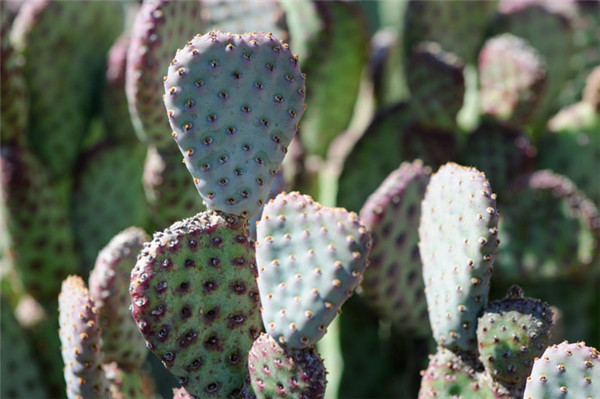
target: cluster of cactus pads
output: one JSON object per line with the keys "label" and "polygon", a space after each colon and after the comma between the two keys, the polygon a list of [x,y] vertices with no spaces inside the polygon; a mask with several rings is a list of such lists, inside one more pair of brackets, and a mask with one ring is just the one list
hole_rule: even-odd
{"label": "cluster of cactus pads", "polygon": [[600,377],[600,297],[600,188],[595,167],[600,165],[600,3],[592,1],[502,0],[475,2],[266,0],[262,1],[198,0],[89,1],[13,0],[0,2],[1,121],[0,180],[1,398],[129,399],[406,397],[431,398],[599,398]]}

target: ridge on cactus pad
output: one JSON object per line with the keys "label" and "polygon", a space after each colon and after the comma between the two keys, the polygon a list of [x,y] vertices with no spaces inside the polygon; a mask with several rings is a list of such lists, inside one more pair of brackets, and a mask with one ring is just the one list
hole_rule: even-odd
{"label": "ridge on cactus pad", "polygon": [[423,275],[430,320],[435,340],[441,345],[451,350],[476,351],[476,339],[477,317],[487,303],[492,266],[498,244],[497,235],[498,213],[496,209],[496,195],[492,193],[490,185],[483,173],[474,168],[469,168],[453,163],[446,163],[431,178],[422,205],[421,222],[419,228],[420,241],[419,246],[423,267]]}
{"label": "ridge on cactus pad", "polygon": [[206,211],[188,219],[177,222],[162,232],[155,232],[152,242],[146,243],[132,272],[130,290],[133,316],[151,351],[160,358],[167,369],[175,376],[190,395],[201,397],[226,397],[239,395],[243,387],[247,364],[247,354],[261,329],[254,251],[248,237],[247,220],[213,211]]}
{"label": "ridge on cactus pad", "polygon": [[301,349],[282,347],[268,334],[262,333],[255,341],[249,353],[248,364],[252,386],[258,399],[262,399],[279,397],[303,399],[316,399],[324,397],[326,385],[326,372],[323,362],[313,346]]}
{"label": "ridge on cactus pad", "polygon": [[369,232],[359,221],[357,215],[342,208],[328,208],[297,192],[282,193],[265,205],[262,218],[257,227],[256,253],[258,269],[258,283],[262,306],[262,319],[267,331],[277,342],[292,347],[303,348],[315,343],[326,333],[327,327],[340,311],[340,307],[351,295],[362,279],[362,274],[368,263],[367,259],[371,243]]}
{"label": "ridge on cactus pad", "polygon": [[175,54],[164,83],[165,91],[164,100],[174,138],[184,157],[184,161],[207,208],[248,217],[256,213],[265,201],[272,181],[278,170],[304,111],[305,79],[300,70],[298,59],[290,51],[288,45],[274,38],[271,34],[259,33],[239,35],[211,31],[191,39],[186,46]]}

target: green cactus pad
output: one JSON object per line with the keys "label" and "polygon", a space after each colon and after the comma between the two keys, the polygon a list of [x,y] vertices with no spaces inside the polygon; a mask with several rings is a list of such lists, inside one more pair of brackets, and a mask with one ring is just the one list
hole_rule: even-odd
{"label": "green cactus pad", "polygon": [[1,308],[0,315],[0,346],[1,350],[0,363],[0,375],[2,383],[0,387],[0,398],[36,398],[43,399],[48,398],[47,389],[44,385],[39,365],[34,355],[33,349],[24,329],[19,325],[10,308],[7,297],[2,295],[0,303]]}
{"label": "green cactus pad", "polygon": [[430,333],[418,245],[418,236],[417,229],[421,215],[421,203],[432,171],[418,160],[411,163],[403,163],[385,179],[377,190],[368,198],[360,212],[360,221],[371,231],[373,242],[369,258],[371,262],[369,268],[365,271],[362,286],[366,301],[384,317],[392,321],[399,330],[426,336]]}
{"label": "green cactus pad", "polygon": [[73,233],[69,221],[69,212],[67,200],[71,185],[70,180],[55,181],[51,184],[46,170],[35,156],[24,146],[3,144],[0,150],[0,164],[2,191],[7,211],[7,231],[10,237],[11,247],[11,255],[14,260],[15,267],[26,291],[47,307],[54,310],[56,306],[55,300],[60,290],[60,283],[68,274],[77,272],[79,265],[79,260],[75,249]]}
{"label": "green cactus pad", "polygon": [[102,346],[105,362],[117,362],[120,367],[126,370],[133,370],[139,368],[145,359],[147,354],[145,343],[129,310],[131,302],[128,290],[130,282],[131,272],[136,263],[138,255],[142,249],[144,243],[151,240],[142,229],[131,227],[117,234],[99,253],[89,279],[89,293],[94,297],[100,325],[102,329]]}
{"label": "green cactus pad", "polygon": [[201,3],[197,0],[191,1],[145,0],[136,15],[131,34],[131,41],[128,49],[126,69],[126,92],[132,121],[136,132],[140,140],[161,148],[172,146],[172,139],[169,134],[170,130],[161,96],[163,92],[163,78],[176,50],[183,45],[196,34],[205,29],[201,17]]}
{"label": "green cactus pad", "polygon": [[58,299],[59,305],[59,333],[62,346],[61,350],[65,366],[64,370],[67,387],[67,395],[69,399],[75,399],[84,397],[105,398],[110,398],[109,385],[101,366],[103,362],[103,355],[100,345],[101,330],[98,321],[98,317],[93,298],[89,294],[84,282],[80,277],[71,275],[65,279]]}
{"label": "green cactus pad", "polygon": [[478,65],[480,84],[480,108],[483,113],[492,115],[501,120],[507,121],[517,126],[523,126],[529,121],[543,95],[546,79],[546,69],[544,60],[532,46],[525,40],[508,33],[488,39],[479,53]]}
{"label": "green cactus pad", "polygon": [[434,356],[430,356],[430,360],[428,368],[422,374],[421,386],[419,392],[418,399],[450,398],[473,399],[482,399],[513,398],[507,392],[500,387],[489,382],[480,370],[480,365],[472,358],[459,356],[449,350],[442,347],[438,347],[438,351]]}
{"label": "green cactus pad", "polygon": [[478,322],[477,336],[480,358],[488,374],[496,380],[521,389],[524,388],[526,377],[530,374],[534,359],[542,354],[550,342],[550,329],[552,325],[552,311],[547,303],[539,300],[524,297],[522,289],[518,286],[511,286],[504,299],[490,302]]}
{"label": "green cactus pad", "polygon": [[510,182],[522,173],[533,170],[534,164],[534,157],[536,151],[525,132],[497,121],[491,118],[484,118],[480,125],[468,136],[461,155],[461,161],[466,165],[470,165],[485,173],[487,178],[493,182],[496,192],[504,192]]}
{"label": "green cactus pad", "polygon": [[440,345],[452,350],[476,351],[476,336],[477,318],[487,303],[492,266],[498,244],[497,233],[498,213],[496,209],[496,195],[492,193],[490,185],[482,172],[453,163],[448,163],[440,168],[431,178],[422,205],[419,232],[420,241],[419,245],[421,258],[423,263],[423,274],[430,321],[435,339]]}
{"label": "green cactus pad", "polygon": [[326,372],[322,359],[313,347],[298,349],[281,347],[269,334],[262,333],[255,341],[248,355],[248,365],[252,387],[258,399],[274,398],[279,397],[303,399],[324,397],[326,385]]}
{"label": "green cactus pad", "polygon": [[123,14],[121,5],[117,2],[93,1],[57,1],[44,0],[24,2],[15,20],[11,34],[11,39],[17,50],[25,58],[23,70],[29,95],[30,104],[28,137],[34,151],[48,169],[52,176],[61,177],[68,175],[74,169],[89,122],[95,101],[99,94],[106,53],[122,29]]}
{"label": "green cactus pad", "polygon": [[359,92],[362,71],[367,59],[368,39],[366,21],[358,5],[352,2],[332,1],[317,1],[313,3],[320,18],[321,29],[309,46],[309,56],[301,66],[310,78],[307,82],[307,103],[310,104],[305,114],[299,136],[308,152],[325,158],[331,143],[335,137],[347,129],[350,123]]}
{"label": "green cactus pad", "polygon": [[368,231],[358,220],[358,216],[342,208],[327,208],[315,202],[308,196],[293,192],[280,194],[265,206],[262,218],[257,227],[256,252],[259,278],[258,283],[262,306],[262,317],[267,333],[280,343],[290,347],[305,348],[316,342],[325,334],[327,327],[340,311],[340,307],[351,295],[361,280],[367,261],[371,241]]}
{"label": "green cactus pad", "polygon": [[565,341],[563,343],[549,347],[544,352],[540,358],[536,359],[531,374],[527,380],[524,396],[524,399],[534,399],[538,398],[551,399],[576,398],[586,398],[597,399],[600,395],[597,388],[600,377],[600,355],[597,349],[587,346],[582,342],[571,344]]}
{"label": "green cactus pad", "polygon": [[178,378],[181,385],[192,395],[200,397],[227,397],[241,392],[247,372],[247,354],[261,329],[254,251],[248,237],[247,223],[245,219],[208,211],[174,224],[162,232],[155,233],[152,241],[145,246],[132,273],[130,289],[133,316],[151,351],[160,358],[167,369]]}
{"label": "green cactus pad", "polygon": [[188,170],[182,162],[182,156],[179,150],[174,146],[163,149],[159,149],[149,146],[144,165],[143,183],[150,212],[150,216],[155,226],[167,226],[177,221],[194,215],[206,209],[192,182]]}
{"label": "green cactus pad", "polygon": [[475,2],[457,1],[422,1],[412,0],[408,2],[405,17],[404,30],[405,44],[409,52],[414,46],[423,41],[434,41],[439,43],[444,50],[455,54],[468,63],[475,62],[477,52],[483,41],[485,30],[495,8],[495,1],[479,1]]}
{"label": "green cactus pad", "polygon": [[130,226],[145,226],[149,217],[142,181],[145,148],[140,142],[136,142],[112,145],[105,142],[99,144],[84,155],[75,178],[71,208],[72,224],[76,239],[76,243],[85,270],[91,270],[99,251],[120,231]]}
{"label": "green cactus pad", "polygon": [[511,185],[510,190],[506,193],[500,226],[500,245],[497,264],[498,276],[504,279],[513,279],[517,278],[538,282],[542,279],[554,279],[584,273],[596,267],[600,251],[600,217],[597,209],[592,202],[583,195],[568,178],[546,170],[541,170],[521,177]]}
{"label": "green cactus pad", "polygon": [[182,50],[178,51],[170,66],[165,85],[165,102],[174,136],[201,196],[209,208],[247,217],[253,216],[265,201],[272,181],[277,172],[304,111],[304,76],[300,72],[298,59],[292,55],[287,45],[276,40],[272,35],[263,33],[236,35],[212,31],[207,34],[194,37]]}
{"label": "green cactus pad", "polygon": [[456,119],[458,112],[462,107],[465,91],[465,85],[463,73],[464,66],[462,60],[453,54],[446,52],[435,42],[426,42],[418,45],[408,56],[406,71],[407,84],[410,91],[410,105],[416,119],[424,126],[452,129],[456,128]]}

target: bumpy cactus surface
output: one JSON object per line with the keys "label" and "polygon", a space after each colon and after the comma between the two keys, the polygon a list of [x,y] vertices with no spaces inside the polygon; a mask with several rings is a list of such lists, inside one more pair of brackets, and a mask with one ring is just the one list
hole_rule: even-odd
{"label": "bumpy cactus surface", "polygon": [[359,221],[357,215],[342,208],[328,208],[297,192],[280,194],[265,206],[262,218],[257,228],[256,252],[259,278],[258,283],[263,308],[262,317],[266,330],[277,342],[292,347],[303,348],[313,344],[325,334],[327,327],[339,312],[340,308],[360,282],[367,262],[371,241],[368,231]]}
{"label": "bumpy cactus surface", "polygon": [[254,253],[249,238],[245,219],[209,211],[174,224],[162,232],[155,233],[152,242],[146,245],[132,273],[130,290],[133,316],[149,347],[190,394],[200,397],[227,397],[241,392],[246,372],[247,353],[261,329]]}
{"label": "bumpy cactus surface", "polygon": [[597,382],[600,378],[600,355],[597,349],[587,346],[581,342],[572,344],[566,342],[547,348],[540,358],[536,359],[531,375],[527,380],[524,396],[525,399],[546,398],[550,399],[570,397],[577,398],[598,398]]}
{"label": "bumpy cactus surface", "polygon": [[324,397],[326,384],[326,372],[322,361],[319,355],[313,347],[300,349],[281,347],[270,335],[262,333],[254,342],[248,357],[248,364],[252,386],[258,399],[280,397],[304,399]]}
{"label": "bumpy cactus surface", "polygon": [[165,103],[174,137],[185,159],[185,163],[193,178],[199,192],[209,208],[243,216],[253,216],[263,203],[304,111],[304,77],[300,71],[298,59],[290,52],[287,44],[282,43],[271,35],[262,33],[235,35],[212,31],[207,34],[194,37],[184,48],[176,53],[165,82]]}
{"label": "bumpy cactus surface", "polygon": [[473,168],[468,168],[452,163],[443,166],[432,176],[423,201],[421,223],[419,227],[420,249],[430,321],[436,341],[444,347],[466,351],[476,350],[476,339],[477,317],[487,303],[490,280],[495,253],[498,245],[497,234],[498,213],[495,206],[496,199],[484,174]]}

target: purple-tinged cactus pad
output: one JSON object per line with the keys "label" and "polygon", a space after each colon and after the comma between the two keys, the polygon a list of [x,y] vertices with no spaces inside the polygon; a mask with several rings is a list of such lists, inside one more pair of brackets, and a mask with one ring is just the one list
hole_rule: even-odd
{"label": "purple-tinged cactus pad", "polygon": [[522,126],[528,122],[536,106],[542,98],[546,80],[546,69],[544,60],[532,46],[525,40],[508,33],[487,40],[479,54],[478,63],[480,86],[480,106],[483,113],[493,115],[501,120],[508,121],[518,126]]}
{"label": "purple-tinged cactus pad", "polygon": [[313,201],[311,197],[293,191],[292,193],[282,193],[268,203],[263,210],[263,216],[257,227],[256,252],[259,278],[258,283],[262,306],[262,318],[267,332],[280,343],[290,347],[305,348],[316,342],[326,333],[327,327],[339,312],[342,305],[361,281],[363,272],[366,267],[371,241],[368,231],[359,221],[357,215],[342,208],[327,208]]}
{"label": "purple-tinged cactus pad", "polygon": [[62,346],[61,350],[65,366],[64,373],[67,386],[67,395],[69,399],[85,398],[89,397],[100,398],[110,398],[109,385],[103,370],[101,366],[103,362],[103,355],[100,345],[101,330],[98,321],[98,316],[93,299],[90,295],[84,282],[80,277],[71,275],[63,281],[61,292],[58,299],[59,307],[59,334]]}
{"label": "purple-tinged cactus pad", "polygon": [[327,382],[326,377],[326,371],[322,360],[313,346],[301,349],[282,347],[268,334],[262,333],[255,341],[248,355],[248,366],[253,389],[258,399],[277,398],[316,399],[324,397]]}
{"label": "purple-tinged cactus pad", "polygon": [[551,399],[576,398],[586,398],[596,399],[600,397],[598,387],[600,379],[600,354],[596,348],[586,346],[583,342],[571,344],[566,341],[560,344],[551,346],[546,349],[540,358],[536,359],[531,374],[527,379],[524,395],[524,399],[546,398]]}
{"label": "purple-tinged cactus pad", "polygon": [[498,244],[497,235],[498,213],[496,209],[496,195],[492,193],[490,185],[483,173],[473,168],[469,168],[453,163],[448,163],[440,168],[431,178],[422,205],[419,233],[420,241],[419,245],[423,268],[423,274],[430,321],[435,339],[440,345],[452,350],[476,351],[476,337],[477,317],[487,303],[492,266]]}
{"label": "purple-tinged cactus pad", "polygon": [[530,374],[534,359],[542,353],[550,343],[550,332],[553,314],[548,304],[540,300],[524,297],[523,291],[519,286],[513,285],[509,289],[505,298],[490,302],[478,322],[477,333],[478,347],[481,361],[489,375],[495,380],[514,385],[520,389],[524,388],[526,378]]}
{"label": "purple-tinged cactus pad", "polygon": [[102,329],[102,346],[106,363],[117,362],[120,367],[128,371],[139,368],[145,359],[147,354],[145,343],[129,310],[131,299],[128,291],[130,280],[131,272],[136,263],[138,255],[146,241],[150,241],[150,237],[140,228],[131,227],[117,234],[99,253],[89,279],[89,286],[90,294],[94,297],[100,325]]}
{"label": "purple-tinged cactus pad", "polygon": [[420,258],[419,254],[417,230],[421,213],[421,203],[432,171],[418,160],[411,163],[405,162],[388,176],[374,193],[368,198],[360,212],[360,220],[371,231],[373,242],[369,258],[371,262],[369,268],[365,271],[362,285],[367,302],[385,318],[392,321],[398,329],[418,334],[430,335]]}
{"label": "purple-tinged cactus pad", "polygon": [[254,250],[248,238],[247,222],[244,218],[208,211],[174,224],[162,232],[155,233],[152,241],[146,244],[131,275],[130,291],[133,315],[151,351],[160,358],[167,369],[178,378],[180,384],[192,395],[200,397],[227,397],[241,393],[247,371],[247,354],[261,329]]}
{"label": "purple-tinged cactus pad", "polygon": [[263,33],[236,35],[212,31],[207,34],[194,37],[183,49],[177,52],[169,68],[165,86],[165,104],[175,140],[181,151],[198,190],[208,208],[246,217],[252,216],[266,200],[271,183],[277,172],[304,111],[304,77],[300,71],[298,59],[290,52],[288,45],[277,40],[272,35]]}
{"label": "purple-tinged cactus pad", "polygon": [[163,86],[163,78],[176,50],[183,45],[197,33],[205,30],[201,17],[201,5],[199,0],[185,1],[155,0],[149,0],[143,2],[136,16],[131,33],[131,40],[127,55],[126,78],[126,93],[129,105],[129,109],[136,133],[141,140],[161,148],[172,146],[168,120],[165,114],[162,100]]}

